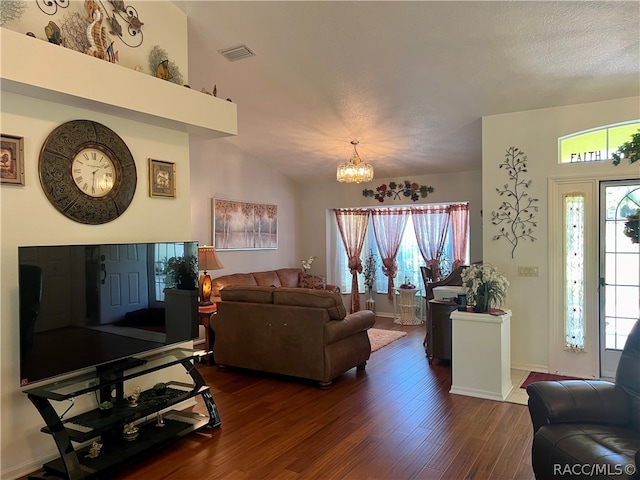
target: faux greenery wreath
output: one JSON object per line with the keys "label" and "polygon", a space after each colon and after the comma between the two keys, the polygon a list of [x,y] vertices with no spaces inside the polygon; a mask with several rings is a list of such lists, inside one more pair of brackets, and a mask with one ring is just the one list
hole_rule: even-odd
{"label": "faux greenery wreath", "polygon": [[624,235],[630,238],[632,243],[636,244],[639,243],[640,227],[640,209],[637,209],[635,213],[628,216],[623,231]]}
{"label": "faux greenery wreath", "polygon": [[634,163],[640,159],[640,129],[638,132],[633,134],[630,141],[626,142],[620,146],[616,152],[612,154],[613,164],[617,166],[619,165],[622,159],[628,159],[630,164]]}

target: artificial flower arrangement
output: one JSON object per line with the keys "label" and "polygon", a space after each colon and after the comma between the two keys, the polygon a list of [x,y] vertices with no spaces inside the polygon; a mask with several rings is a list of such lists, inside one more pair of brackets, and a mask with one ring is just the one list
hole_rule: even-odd
{"label": "artificial flower arrangement", "polygon": [[474,312],[483,312],[488,310],[493,307],[500,307],[505,301],[509,282],[503,274],[498,271],[495,267],[489,264],[480,264],[470,266],[462,271],[461,276],[463,284],[466,290],[468,303],[474,304]]}
{"label": "artificial flower arrangement", "polygon": [[316,258],[316,256],[311,256],[306,260],[302,260],[301,263],[302,268],[305,273],[310,269],[312,264]]}
{"label": "artificial flower arrangement", "polygon": [[407,276],[405,279],[405,282],[398,287],[401,289],[415,289],[416,287],[409,279]]}

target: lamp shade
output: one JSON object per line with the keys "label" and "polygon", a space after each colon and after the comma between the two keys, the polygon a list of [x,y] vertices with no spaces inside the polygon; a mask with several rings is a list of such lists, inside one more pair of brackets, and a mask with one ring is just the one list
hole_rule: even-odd
{"label": "lamp shade", "polygon": [[212,270],[223,269],[224,267],[217,254],[213,246],[203,246],[199,248],[198,253],[198,257],[199,269],[205,271]]}

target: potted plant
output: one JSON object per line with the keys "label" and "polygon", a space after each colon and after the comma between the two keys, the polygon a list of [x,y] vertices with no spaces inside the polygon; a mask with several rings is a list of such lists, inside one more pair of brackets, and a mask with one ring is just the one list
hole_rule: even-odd
{"label": "potted plant", "polygon": [[166,280],[167,286],[183,290],[193,290],[197,288],[198,279],[197,262],[197,258],[192,255],[187,255],[172,257],[167,261],[166,270],[167,277]]}
{"label": "potted plant", "polygon": [[155,393],[157,396],[161,396],[165,394],[167,386],[165,382],[159,382],[155,384],[153,388]]}
{"label": "potted plant", "polygon": [[506,298],[506,294],[509,283],[505,276],[500,273],[495,267],[489,264],[483,264],[479,265],[473,265],[465,269],[461,274],[463,285],[467,291],[467,297],[469,302],[474,304],[473,311],[477,313],[486,312],[491,308],[501,306],[504,302]]}
{"label": "potted plant", "polygon": [[99,406],[100,416],[104,417],[112,414],[114,405],[114,403],[110,401],[105,401],[99,404]]}
{"label": "potted plant", "polygon": [[628,159],[630,164],[634,163],[640,159],[640,129],[638,132],[633,134],[630,141],[626,142],[620,146],[616,152],[612,154],[613,165],[619,165],[622,159]]}

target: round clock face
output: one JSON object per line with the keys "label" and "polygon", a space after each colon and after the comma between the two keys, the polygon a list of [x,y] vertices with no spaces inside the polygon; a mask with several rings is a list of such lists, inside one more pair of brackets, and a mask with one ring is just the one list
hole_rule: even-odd
{"label": "round clock face", "polygon": [[91,197],[96,198],[103,197],[111,192],[114,186],[116,179],[116,172],[114,163],[107,154],[96,148],[83,148],[73,159],[71,164],[73,179],[76,185],[82,192]]}
{"label": "round clock face", "polygon": [[117,218],[124,213],[132,201],[137,183],[137,173],[134,160],[126,144],[114,131],[99,123],[88,120],[74,120],[63,124],[53,130],[46,140],[42,148],[38,166],[41,185],[46,196],[53,206],[68,218],[81,223],[94,225],[107,223]]}

